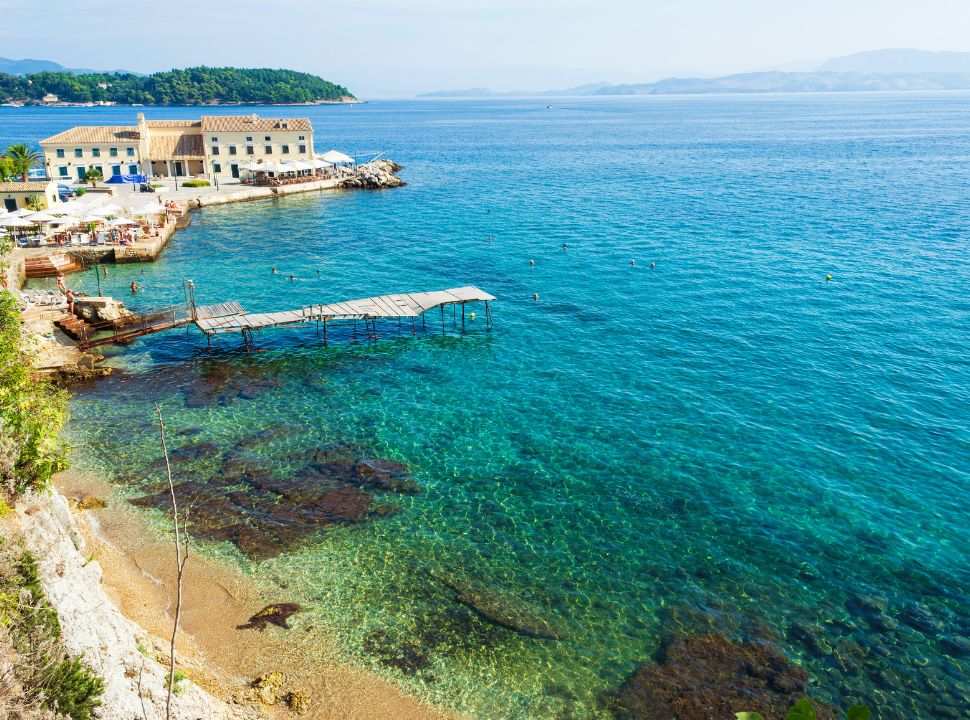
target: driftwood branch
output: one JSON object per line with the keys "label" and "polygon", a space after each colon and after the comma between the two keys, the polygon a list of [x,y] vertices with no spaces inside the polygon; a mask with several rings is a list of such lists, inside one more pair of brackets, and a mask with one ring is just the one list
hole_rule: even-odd
{"label": "driftwood branch", "polygon": [[175,681],[176,665],[176,638],[179,626],[183,599],[183,578],[185,566],[189,553],[188,535],[185,533],[184,524],[180,527],[179,512],[172,474],[165,433],[165,426],[159,405],[154,403],[159,425],[159,429],[172,505],[175,538],[177,579],[175,614],[173,629],[170,641],[170,669],[166,703],[166,720],[171,720],[171,704]]}

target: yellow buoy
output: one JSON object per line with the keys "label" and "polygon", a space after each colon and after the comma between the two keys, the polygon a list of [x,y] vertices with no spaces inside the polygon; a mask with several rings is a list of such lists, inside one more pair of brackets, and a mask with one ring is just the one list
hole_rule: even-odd
{"label": "yellow buoy", "polygon": [[826,280],[829,281],[832,279],[832,275],[831,274],[827,274],[826,276]]}
{"label": "yellow buoy", "polygon": [[475,319],[475,313],[473,312],[471,313],[470,314],[470,319],[473,320]]}

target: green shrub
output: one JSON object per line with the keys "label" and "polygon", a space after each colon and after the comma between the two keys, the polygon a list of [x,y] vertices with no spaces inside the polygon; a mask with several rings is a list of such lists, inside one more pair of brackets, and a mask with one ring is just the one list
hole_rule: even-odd
{"label": "green shrub", "polygon": [[182,183],[183,187],[188,187],[192,188],[199,187],[206,187],[210,186],[210,182],[206,180],[187,180]]}
{"label": "green shrub", "polygon": [[67,393],[48,382],[37,379],[34,375],[29,354],[21,328],[21,321],[14,296],[9,291],[0,291],[0,490],[12,497],[29,489],[42,489],[48,486],[52,475],[67,467],[67,447],[58,435],[67,418]]}
{"label": "green shrub", "polygon": [[79,196],[83,196],[87,192],[85,188],[80,186],[75,189],[76,191],[76,195]]}

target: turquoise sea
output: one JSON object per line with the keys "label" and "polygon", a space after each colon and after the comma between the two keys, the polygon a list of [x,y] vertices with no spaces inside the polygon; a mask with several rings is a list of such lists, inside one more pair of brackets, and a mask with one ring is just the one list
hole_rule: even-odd
{"label": "turquoise sea", "polygon": [[[238,466],[299,488],[316,450],[402,462],[421,490],[417,495],[369,489],[374,504],[401,510],[299,536],[278,554],[211,540],[206,548],[249,573],[272,594],[307,607],[290,622],[336,637],[345,656],[444,706],[481,718],[608,718],[604,694],[614,690],[672,634],[717,631],[736,639],[769,637],[811,674],[811,694],[840,706],[864,700],[884,719],[966,717],[970,701],[966,654],[970,651],[970,489],[970,94],[869,95],[377,102],[353,107],[264,108],[262,114],[311,115],[318,150],[385,151],[404,166],[405,189],[306,195],[202,210],[154,265],[110,266],[104,291],[145,309],[182,301],[181,279],[192,278],[199,303],[238,299],[248,311],[266,311],[372,295],[475,284],[496,295],[494,329],[486,330],[482,308],[464,330],[431,314],[426,330],[384,324],[378,341],[333,328],[325,347],[312,328],[267,331],[255,337],[263,352],[248,356],[235,336],[216,338],[211,356],[201,333],[181,330],[108,352],[121,373],[76,392],[70,430],[80,465],[105,473],[131,498],[159,490],[152,402],[159,401],[191,482],[265,502]],[[130,124],[136,109],[1,109],[0,144],[41,138],[79,123]],[[490,614],[556,630],[552,640],[501,627]],[[146,109],[149,117],[196,116],[199,109]],[[94,274],[70,277],[73,286],[96,293]],[[146,289],[131,297],[132,278]]]}

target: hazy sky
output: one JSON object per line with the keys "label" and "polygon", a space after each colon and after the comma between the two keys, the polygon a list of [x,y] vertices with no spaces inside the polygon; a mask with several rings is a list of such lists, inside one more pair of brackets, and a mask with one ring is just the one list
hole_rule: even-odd
{"label": "hazy sky", "polygon": [[932,50],[970,50],[970,0],[569,0],[160,0],[0,0],[0,56],[51,59],[71,67],[124,68],[143,72],[197,64],[286,67],[313,72],[343,84],[362,97],[403,96],[429,90],[474,87],[501,89],[560,88],[591,81],[644,81],[672,75],[712,75],[769,68],[808,69],[813,61],[859,51],[891,47],[911,47]]}

